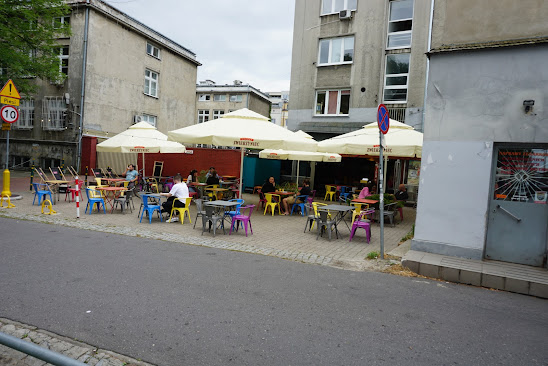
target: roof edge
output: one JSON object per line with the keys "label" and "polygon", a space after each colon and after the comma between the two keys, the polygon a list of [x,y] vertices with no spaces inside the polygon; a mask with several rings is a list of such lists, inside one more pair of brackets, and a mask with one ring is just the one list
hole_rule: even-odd
{"label": "roof edge", "polygon": [[437,48],[434,48],[427,53],[427,55],[446,52],[459,51],[481,49],[485,49],[507,47],[527,45],[534,45],[539,44],[548,43],[548,36],[542,36],[538,37],[532,37],[526,38],[505,40],[501,40],[486,42],[471,43],[461,44],[453,44],[443,45]]}

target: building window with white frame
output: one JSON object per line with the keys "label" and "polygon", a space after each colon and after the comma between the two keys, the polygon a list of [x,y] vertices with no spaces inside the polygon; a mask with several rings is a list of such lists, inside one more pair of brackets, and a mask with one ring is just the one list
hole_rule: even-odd
{"label": "building window with white frame", "polygon": [[49,97],[44,97],[42,101],[42,121],[41,125],[44,130],[65,130],[64,124],[66,116],[66,110],[67,112],[65,101],[62,96],[53,96]]}
{"label": "building window with white frame", "polygon": [[232,102],[242,102],[243,98],[242,99],[242,94],[231,94],[229,98],[229,101]]}
{"label": "building window with white frame", "polygon": [[319,90],[316,92],[316,96],[315,115],[349,115],[350,97],[350,89],[345,89],[343,90]]}
{"label": "building window with white frame", "polygon": [[155,127],[157,127],[157,116],[146,114],[142,114],[141,117],[141,121],[144,121],[150,124]]}
{"label": "building window with white frame", "polygon": [[59,47],[58,51],[59,63],[60,61],[59,69],[60,73],[67,75],[68,75],[69,57],[69,46],[61,46],[63,47]]}
{"label": "building window with white frame", "polygon": [[220,102],[225,102],[226,100],[226,95],[224,94],[214,94],[214,99],[212,100]]}
{"label": "building window with white frame", "polygon": [[70,16],[65,16],[61,17],[57,17],[53,18],[53,28],[56,29],[60,29],[66,26],[69,26],[70,24]]}
{"label": "building window with white frame", "polygon": [[386,56],[385,80],[384,87],[384,95],[383,99],[385,103],[407,103],[407,97],[410,55],[409,53],[405,53],[401,54],[390,54]]}
{"label": "building window with white frame", "polygon": [[34,124],[34,99],[29,98],[29,99],[20,99],[20,105],[18,109],[19,111],[19,118],[13,125],[14,128],[19,129],[32,129]]}
{"label": "building window with white frame", "polygon": [[146,48],[147,54],[154,57],[158,59],[160,59],[160,49],[157,47],[148,42],[147,41]]}
{"label": "building window with white frame", "polygon": [[198,123],[201,123],[209,121],[209,117],[210,115],[209,110],[198,110]]}
{"label": "building window with white frame", "polygon": [[148,69],[146,69],[145,72],[145,77],[144,94],[154,97],[158,97],[158,83],[159,75],[158,73]]}
{"label": "building window with white frame", "polygon": [[412,28],[413,18],[413,6],[414,0],[391,0],[389,4],[389,17],[388,30],[387,49],[392,49],[407,48],[411,47]]}
{"label": "building window with white frame", "polygon": [[199,100],[200,101],[210,101],[211,99],[211,95],[209,94],[201,94],[200,93],[198,101]]}
{"label": "building window with white frame", "polygon": [[322,2],[321,15],[325,15],[338,13],[342,10],[356,10],[357,6],[357,0],[323,0]]}
{"label": "building window with white frame", "polygon": [[354,51],[354,36],[349,37],[343,37],[320,40],[319,47],[318,66],[341,64],[348,64],[352,63]]}
{"label": "building window with white frame", "polygon": [[225,113],[225,111],[223,110],[213,110],[213,119],[221,118]]}

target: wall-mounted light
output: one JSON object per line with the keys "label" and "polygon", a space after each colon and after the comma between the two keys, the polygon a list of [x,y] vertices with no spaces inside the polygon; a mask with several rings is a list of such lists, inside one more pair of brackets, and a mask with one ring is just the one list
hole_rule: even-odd
{"label": "wall-mounted light", "polygon": [[528,112],[532,111],[534,104],[534,100],[524,100],[523,103],[525,113],[530,113]]}

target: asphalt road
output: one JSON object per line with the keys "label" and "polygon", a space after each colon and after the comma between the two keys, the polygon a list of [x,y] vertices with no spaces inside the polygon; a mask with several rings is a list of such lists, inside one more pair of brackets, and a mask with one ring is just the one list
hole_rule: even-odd
{"label": "asphalt road", "polygon": [[435,281],[368,272],[354,272],[257,255],[206,248],[0,218],[0,316],[19,321],[97,346],[160,365],[548,365],[548,301],[527,296]]}

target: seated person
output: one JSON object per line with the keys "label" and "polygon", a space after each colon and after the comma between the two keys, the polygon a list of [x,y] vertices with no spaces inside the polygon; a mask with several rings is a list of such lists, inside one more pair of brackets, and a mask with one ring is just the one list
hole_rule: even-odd
{"label": "seated person", "polygon": [[370,196],[370,193],[369,188],[366,184],[360,192],[358,197],[359,199],[363,199],[368,196]]}
{"label": "seated person", "polygon": [[275,185],[276,187],[274,177],[271,176],[263,185],[261,189],[262,194],[274,192],[276,191]]}
{"label": "seated person", "polygon": [[128,189],[130,189],[134,187],[136,182],[138,178],[138,171],[135,170],[135,166],[133,164],[129,164],[128,166],[122,175],[125,176],[126,181],[129,181],[128,185]]}
{"label": "seated person", "polygon": [[[297,199],[297,195],[292,195],[294,196],[287,197],[282,200],[284,211],[284,215],[289,215],[289,205],[295,203]],[[311,193],[310,186],[310,182],[307,178],[303,181],[303,185],[298,195],[304,195],[309,196]],[[300,203],[304,202],[303,200],[299,198],[298,201]]]}
{"label": "seated person", "polygon": [[395,194],[395,196],[396,200],[401,201],[405,201],[409,199],[408,194],[406,190],[406,188],[404,184],[400,184],[398,188],[398,190]]}
{"label": "seated person", "polygon": [[219,177],[217,174],[216,170],[213,168],[208,174],[210,175],[207,177],[206,184],[209,185],[219,185]]}
{"label": "seated person", "polygon": [[188,176],[186,184],[187,184],[190,193],[192,193],[197,192],[198,194],[196,197],[200,198],[199,197],[199,190],[192,186],[189,185],[192,183],[198,183],[198,172],[196,169],[192,169],[194,170],[191,170]]}
{"label": "seated person", "polygon": [[220,177],[217,173],[215,168],[214,167],[210,167],[208,172],[206,174],[206,179],[210,177],[212,175],[218,179],[220,179]]}
{"label": "seated person", "polygon": [[[174,184],[169,193],[160,193],[160,195],[168,197],[167,201],[162,204],[162,213],[166,212],[170,213],[173,206],[178,207],[185,207],[185,202],[180,200],[175,201],[175,197],[183,200],[189,197],[189,191],[187,185],[183,182],[180,174],[176,174],[173,179]],[[179,218],[174,216],[170,222],[174,222],[179,220]]]}

